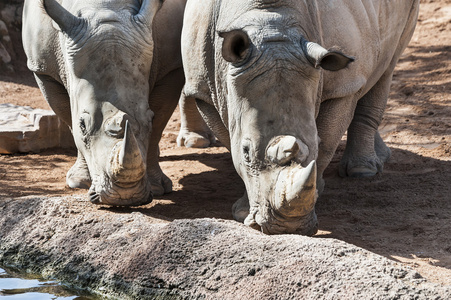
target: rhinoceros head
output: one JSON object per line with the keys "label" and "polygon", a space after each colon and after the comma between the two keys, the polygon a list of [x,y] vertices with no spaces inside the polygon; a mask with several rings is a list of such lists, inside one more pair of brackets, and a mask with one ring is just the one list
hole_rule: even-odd
{"label": "rhinoceros head", "polygon": [[146,168],[146,161],[153,114],[149,107],[149,79],[153,53],[152,22],[160,4],[159,0],[128,1],[65,1],[63,6],[54,0],[44,0],[44,10],[52,18],[54,27],[59,30],[59,38],[62,51],[60,65],[64,66],[60,72],[70,98],[72,131],[79,152],[86,162],[92,182],[89,194],[92,202],[98,204],[123,205],[137,205],[147,203],[152,199]]}
{"label": "rhinoceros head", "polygon": [[243,14],[233,22],[221,24],[221,18],[218,22],[217,57],[222,55],[223,61],[218,62],[218,69],[223,71],[216,80],[220,94],[227,107],[222,117],[228,128],[230,136],[230,146],[234,165],[245,184],[250,207],[239,201],[234,205],[233,212],[235,218],[266,233],[298,233],[308,235],[316,234],[317,222],[314,206],[317,198],[316,177],[316,161],[318,154],[319,139],[315,120],[319,109],[319,92],[321,77],[321,68],[333,71],[343,69],[353,59],[337,51],[329,51],[317,44],[307,40],[308,33],[300,26],[297,18],[291,18],[285,14],[261,10],[253,10]]}

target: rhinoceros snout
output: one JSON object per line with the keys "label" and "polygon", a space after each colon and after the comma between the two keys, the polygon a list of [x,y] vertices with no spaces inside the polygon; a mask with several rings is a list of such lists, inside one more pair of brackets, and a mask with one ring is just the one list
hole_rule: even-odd
{"label": "rhinoceros snout", "polygon": [[152,199],[151,186],[146,172],[147,168],[144,154],[129,122],[130,117],[120,112],[105,120],[105,129],[109,135],[113,136],[116,143],[106,158],[108,163],[104,171],[94,175],[92,179],[92,184],[88,194],[91,202],[95,204],[115,205],[120,206],[142,205],[149,203]]}
{"label": "rhinoceros snout", "polygon": [[118,112],[113,116],[109,118],[105,121],[105,125],[104,129],[106,133],[110,136],[118,138],[123,138],[124,136],[126,124],[130,121],[130,118],[126,113],[122,112]]}
{"label": "rhinoceros snout", "polygon": [[94,204],[101,205],[124,206],[138,206],[147,204],[152,201],[153,197],[149,184],[145,181],[140,181],[131,186],[124,187],[111,182],[110,179],[98,177],[94,179],[93,183],[90,188],[88,194],[89,200]]}
{"label": "rhinoceros snout", "polygon": [[293,136],[284,135],[282,136],[277,136],[271,139],[266,149],[266,156],[267,160],[277,165],[282,166],[287,165],[289,162],[294,161],[301,163],[305,161],[308,157],[309,151],[308,147],[300,140]]}

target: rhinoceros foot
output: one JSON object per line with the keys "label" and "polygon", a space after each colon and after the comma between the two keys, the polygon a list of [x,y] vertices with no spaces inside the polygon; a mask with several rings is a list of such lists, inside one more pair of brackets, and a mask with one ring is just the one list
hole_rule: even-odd
{"label": "rhinoceros foot", "polygon": [[66,176],[66,181],[67,185],[71,188],[76,188],[89,189],[91,185],[91,178],[89,172],[88,167],[84,158],[79,154],[75,163],[68,172]]}
{"label": "rhinoceros foot", "polygon": [[377,156],[367,157],[358,157],[344,156],[340,162],[339,171],[339,175],[342,177],[357,177],[355,178],[364,177],[370,177],[375,176],[378,172],[382,172],[383,168],[383,162]]}
{"label": "rhinoceros foot", "polygon": [[153,201],[152,193],[147,189],[146,185],[142,183],[138,183],[135,187],[121,187],[113,184],[107,187],[99,188],[99,186],[92,185],[88,193],[89,199],[92,204],[100,205],[119,206],[139,206],[144,205],[149,203]]}
{"label": "rhinoceros foot", "polygon": [[374,141],[375,145],[375,150],[376,154],[382,162],[383,163],[387,162],[389,159],[391,155],[391,151],[390,149],[385,143],[382,139],[379,133],[380,132],[376,132]]}
{"label": "rhinoceros foot", "polygon": [[365,148],[360,149],[361,145],[352,147],[348,146],[347,147],[344,155],[340,162],[339,173],[341,177],[371,177],[383,171],[384,163],[388,161],[392,152],[384,142],[377,131],[374,138],[374,150],[368,153],[363,149]]}
{"label": "rhinoceros foot", "polygon": [[165,174],[161,172],[162,173],[150,174],[151,190],[153,195],[156,196],[161,196],[168,193],[172,192],[172,182]]}
{"label": "rhinoceros foot", "polygon": [[212,134],[211,132],[195,132],[183,130],[184,131],[181,130],[177,138],[177,145],[180,147],[184,146],[188,148],[206,148],[208,147],[215,142],[215,138]]}
{"label": "rhinoceros foot", "polygon": [[245,192],[243,196],[234,203],[232,207],[232,214],[235,220],[239,222],[244,222],[244,221],[249,214],[250,206],[249,207],[249,202],[247,194],[247,192]]}
{"label": "rhinoceros foot", "polygon": [[390,151],[387,146],[388,152],[384,152],[383,156],[374,155],[366,157],[364,156],[357,157],[349,155],[344,155],[340,163],[339,170],[339,175],[342,177],[358,177],[356,178],[365,177],[371,177],[383,171],[384,162],[387,161],[390,155]]}

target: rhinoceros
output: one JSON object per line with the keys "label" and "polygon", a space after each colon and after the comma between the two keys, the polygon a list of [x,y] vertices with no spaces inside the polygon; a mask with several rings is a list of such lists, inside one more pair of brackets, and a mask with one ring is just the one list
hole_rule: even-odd
{"label": "rhinoceros", "polygon": [[184,90],[185,102],[195,101],[203,117],[218,139],[229,148],[236,171],[244,181],[246,192],[232,207],[233,218],[268,234],[293,233],[312,235],[319,229],[315,208],[316,201],[324,186],[322,175],[335,152],[343,135],[347,130],[347,146],[338,170],[342,176],[372,176],[381,171],[390,154],[390,150],[383,142],[378,131],[388,97],[393,71],[398,60],[413,34],[419,9],[419,1],[329,0],[187,0],[182,35],[182,58],[186,79]]}
{"label": "rhinoceros", "polygon": [[172,190],[172,182],[162,171],[158,163],[159,153],[158,144],[163,130],[178,102],[184,81],[180,50],[180,40],[185,0],[116,0],[26,0],[24,5],[23,26],[23,43],[27,58],[27,66],[34,74],[41,91],[51,107],[60,118],[70,126],[78,151],[77,160],[66,176],[68,186],[89,188],[89,197],[92,203],[111,205],[139,205],[151,202],[152,195],[159,195]]}

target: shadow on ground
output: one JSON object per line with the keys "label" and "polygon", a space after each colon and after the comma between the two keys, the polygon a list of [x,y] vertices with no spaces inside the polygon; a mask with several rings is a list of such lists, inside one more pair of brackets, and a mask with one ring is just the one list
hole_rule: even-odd
{"label": "shadow on ground", "polygon": [[[190,173],[174,180],[174,185],[178,187],[178,190],[160,197],[156,197],[151,204],[143,207],[129,208],[101,208],[111,211],[123,212],[128,211],[137,211],[152,216],[159,215],[171,220],[178,219],[212,218],[233,219],[231,209],[234,202],[243,195],[245,189],[242,181],[236,172],[233,166],[230,154],[226,153],[194,153],[190,154],[186,154],[163,156],[159,159],[163,162],[169,161],[185,169],[195,171],[207,167],[209,171],[199,171],[196,173]],[[167,171],[167,175],[172,176]]]}
{"label": "shadow on ground", "polygon": [[427,263],[451,269],[451,212],[450,208],[451,194],[451,162],[424,157],[408,151],[392,148],[392,158],[385,166],[384,174],[379,174],[373,178],[363,179],[341,178],[335,175],[338,163],[338,159],[334,161],[328,169],[325,192],[320,198],[317,204],[317,211],[320,223],[320,229],[329,233],[320,236],[336,238],[390,258],[402,257],[407,259],[422,258]]}

